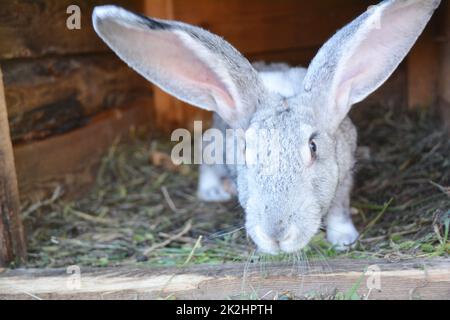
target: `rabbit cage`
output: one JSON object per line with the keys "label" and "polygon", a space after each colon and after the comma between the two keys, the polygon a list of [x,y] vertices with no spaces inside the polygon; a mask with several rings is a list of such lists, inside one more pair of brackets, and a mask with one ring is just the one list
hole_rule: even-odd
{"label": "rabbit cage", "polygon": [[[450,144],[445,128],[450,125],[450,6],[445,0],[407,57],[384,85],[352,110],[351,116],[359,130],[358,160],[351,212],[362,237],[355,249],[342,253],[335,251],[323,238],[323,231],[315,237],[310,249],[296,256],[278,257],[259,256],[243,230],[243,213],[236,202],[217,204],[196,200],[197,166],[173,165],[170,159],[170,133],[177,128],[192,130],[194,120],[203,120],[206,129],[212,114],[182,103],[149,83],[128,67],[102,42],[93,30],[91,17],[94,6],[105,4],[115,4],[149,16],[183,21],[209,30],[225,38],[251,61],[279,62],[307,66],[321,45],[336,31],[378,1],[352,0],[282,0],[92,0],[3,0],[0,4],[0,141],[0,268],[0,296],[31,298],[12,288],[21,285],[21,280],[50,276],[65,279],[67,266],[80,266],[88,279],[113,268],[145,268],[131,276],[125,272],[129,286],[117,281],[117,290],[107,287],[119,297],[134,290],[134,277],[164,282],[160,277],[174,272],[179,275],[167,287],[165,298],[171,293],[179,297],[214,297],[227,297],[242,289],[241,273],[245,268],[250,276],[251,265],[273,266],[274,277],[258,278],[258,295],[271,290],[278,296],[299,297],[319,283],[343,292],[358,280],[359,274],[371,261],[391,272],[384,293],[404,297],[423,280],[420,276],[396,279],[397,264],[386,264],[386,260],[406,260],[407,267],[422,275],[415,265],[429,262],[431,270],[428,286],[418,288],[421,297],[450,297],[448,228],[450,217]],[[58,286],[51,292],[34,288],[34,296],[87,297],[106,289],[65,291]],[[294,265],[305,274],[302,292],[283,270],[285,264]],[[156,292],[149,287],[133,293],[154,298]],[[17,267],[32,267],[33,272],[26,269],[11,270]],[[321,277],[314,273],[315,268],[322,270]],[[333,272],[341,272],[339,282]]]}

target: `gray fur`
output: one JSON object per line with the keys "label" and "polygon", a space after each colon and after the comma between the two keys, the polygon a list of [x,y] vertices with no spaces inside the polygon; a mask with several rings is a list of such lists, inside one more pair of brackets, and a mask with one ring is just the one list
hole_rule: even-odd
{"label": "gray fur", "polygon": [[[322,47],[308,69],[291,68],[286,65],[270,65],[258,64],[254,67],[229,44],[222,39],[202,29],[182,23],[141,17],[114,6],[100,7],[94,11],[94,25],[97,32],[118,55],[145,77],[176,97],[217,113],[214,117],[214,126],[224,132],[227,128],[258,129],[275,129],[281,134],[278,172],[271,175],[261,175],[262,165],[201,165],[198,196],[205,201],[227,201],[237,191],[239,200],[246,213],[246,230],[262,251],[273,253],[280,251],[293,252],[305,246],[323,223],[327,225],[327,238],[340,249],[352,245],[359,236],[350,218],[350,196],[357,136],[355,127],[347,116],[352,104],[362,100],[381,85],[392,73],[410,49],[439,4],[440,0],[387,0],[372,8],[341,30]],[[189,63],[201,62],[199,69],[216,76],[213,89],[200,82],[198,87],[190,82],[189,74],[181,62],[179,69],[186,73],[180,77],[171,70],[162,69],[158,62],[170,69],[175,60],[165,65],[164,54],[149,42],[133,41],[134,32],[141,41],[143,34],[148,34],[149,39],[170,47],[171,41],[175,41],[174,49],[185,50]],[[317,146],[317,156],[313,158],[310,147],[312,137]],[[223,179],[228,179],[234,190],[223,187]],[[378,29],[371,25],[378,16],[381,20]],[[222,99],[224,87],[232,99]],[[234,148],[241,142],[236,138]]]}

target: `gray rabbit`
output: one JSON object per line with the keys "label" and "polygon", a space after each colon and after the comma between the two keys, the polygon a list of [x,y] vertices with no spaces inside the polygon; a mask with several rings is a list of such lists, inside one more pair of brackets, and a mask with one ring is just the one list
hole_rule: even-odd
{"label": "gray rabbit", "polygon": [[[273,254],[280,252],[293,252],[304,247],[317,232],[323,223],[327,229],[327,239],[339,249],[344,249],[354,244],[359,235],[350,218],[350,196],[357,137],[355,127],[347,116],[351,106],[363,100],[385,82],[408,53],[441,1],[439,0],[386,0],[372,7],[338,32],[324,44],[307,69],[290,68],[285,65],[253,66],[233,47],[221,38],[200,28],[179,22],[148,18],[114,6],[96,6],[93,16],[94,28],[101,38],[131,67],[147,79],[181,100],[214,112],[214,127],[224,131],[228,128],[248,130],[275,129],[280,133],[278,167],[276,174],[262,174],[260,164],[245,165],[201,165],[198,196],[205,201],[227,201],[235,191],[246,214],[246,230],[261,251]],[[231,188],[223,186],[226,179],[230,182]]]}

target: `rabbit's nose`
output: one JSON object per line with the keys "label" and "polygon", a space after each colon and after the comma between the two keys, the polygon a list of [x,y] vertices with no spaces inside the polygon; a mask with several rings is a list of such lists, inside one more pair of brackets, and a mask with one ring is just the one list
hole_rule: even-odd
{"label": "rabbit's nose", "polygon": [[270,240],[275,242],[279,244],[283,242],[290,241],[294,236],[295,238],[295,231],[293,227],[291,227],[287,228],[279,225],[275,225],[268,228],[266,228],[266,232],[265,233],[267,238],[270,238]]}
{"label": "rabbit's nose", "polygon": [[279,240],[277,240],[281,243],[288,242],[295,240],[297,236],[297,231],[295,227],[293,226],[292,226],[286,230],[281,234],[280,233]]}
{"label": "rabbit's nose", "polygon": [[279,252],[279,243],[271,236],[259,225],[258,224],[255,228],[255,233],[256,237],[255,239],[260,249],[266,253],[275,254]]}
{"label": "rabbit's nose", "polygon": [[298,230],[293,226],[284,229],[272,227],[273,228],[262,228],[260,225],[255,228],[256,233],[256,237],[258,245],[262,250],[268,253],[275,254],[280,252],[280,250],[286,252],[291,252],[295,251],[298,247]]}

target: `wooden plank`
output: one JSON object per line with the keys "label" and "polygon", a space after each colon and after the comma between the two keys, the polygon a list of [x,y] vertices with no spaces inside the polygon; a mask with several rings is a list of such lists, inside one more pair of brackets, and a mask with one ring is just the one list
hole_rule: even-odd
{"label": "wooden plank", "polygon": [[156,299],[160,298],[185,299],[243,299],[253,297],[272,299],[277,295],[288,294],[298,297],[323,293],[330,294],[335,291],[346,292],[356,285],[358,296],[370,299],[450,299],[450,259],[436,259],[401,261],[392,263],[385,260],[332,260],[319,263],[313,261],[309,268],[304,270],[289,263],[283,264],[230,264],[181,268],[148,268],[126,267],[91,269],[81,267],[79,276],[67,273],[65,269],[27,270],[7,270],[0,274],[0,299]]}
{"label": "wooden plank", "polygon": [[96,168],[101,158],[111,145],[120,137],[126,137],[130,132],[148,131],[153,120],[152,99],[140,99],[125,108],[112,110],[101,113],[93,119],[84,127],[67,133],[29,144],[17,145],[14,148],[20,193],[23,200],[30,199],[35,200],[40,199],[50,193],[59,185],[63,185],[67,196],[77,195],[86,186],[94,182]]}
{"label": "wooden plank", "polygon": [[20,208],[19,197],[12,145],[9,132],[9,128],[1,69],[0,70],[0,266],[6,266],[15,261],[18,265],[26,260],[26,248],[25,239],[20,214]]}
{"label": "wooden plank", "polygon": [[[319,46],[325,41],[336,31],[365,11],[369,5],[377,3],[377,1],[345,0],[323,0],[319,1],[299,0],[285,0],[281,1],[265,0],[248,0],[244,2],[237,0],[197,0],[193,1],[179,0],[172,0],[173,18],[181,20],[202,27],[222,36],[242,52],[246,54],[260,53],[265,51],[282,50],[293,48],[306,48]],[[153,14],[150,10],[147,14]]]}
{"label": "wooden plank", "polygon": [[66,132],[83,125],[90,117],[103,111],[128,104],[140,97],[151,97],[151,87],[149,83],[132,70],[124,63],[111,53],[77,56],[69,56],[34,59],[3,61],[2,65],[4,71],[6,99],[13,143],[27,142]]}
{"label": "wooden plank", "polygon": [[429,107],[436,102],[437,96],[437,88],[439,68],[439,48],[436,35],[437,19],[438,15],[435,15],[432,19],[423,33],[409,54],[407,59],[408,71],[407,87],[408,91],[408,108]]}
{"label": "wooden plank", "polygon": [[189,105],[185,103],[175,98],[174,98],[157,87],[153,86],[154,101],[155,109],[155,125],[158,131],[162,133],[168,134],[173,130],[177,128],[183,127],[187,124],[187,120],[184,119],[185,112],[184,108]]}
{"label": "wooden plank", "polygon": [[442,116],[443,122],[449,131],[450,133],[450,5],[448,1],[444,2],[446,3],[442,3],[442,7],[440,9],[442,13],[442,41],[440,51],[440,62],[439,85],[439,99],[440,109]]}
{"label": "wooden plank", "polygon": [[[157,130],[166,134],[177,128],[182,127],[187,123],[184,118],[185,112],[184,108],[188,105],[174,98],[160,89],[156,86],[153,86],[155,111],[155,123]],[[154,17],[157,17],[167,19],[175,19],[173,12],[173,0],[146,0],[144,3],[144,7],[143,12]]]}
{"label": "wooden plank", "polygon": [[[193,122],[196,120],[204,121],[206,127],[211,119],[211,113],[193,106],[174,98],[157,87],[153,86],[155,110],[155,124],[158,131],[165,134],[169,134],[174,130],[178,128],[184,128],[193,129]],[[176,4],[171,0],[148,0],[144,2],[144,12],[152,16],[167,19],[179,19],[175,15],[174,9]],[[185,1],[194,5],[196,1]]]}
{"label": "wooden plank", "polygon": [[[0,59],[35,57],[52,54],[66,54],[108,51],[107,47],[96,35],[93,29],[91,21],[92,10],[95,5],[115,3],[133,10],[141,10],[141,0],[96,0],[92,1],[84,0],[36,0],[32,1],[18,0],[16,1],[2,1],[0,13]],[[81,30],[69,30],[65,24],[69,16],[66,11],[69,5],[78,5],[81,10]]]}

